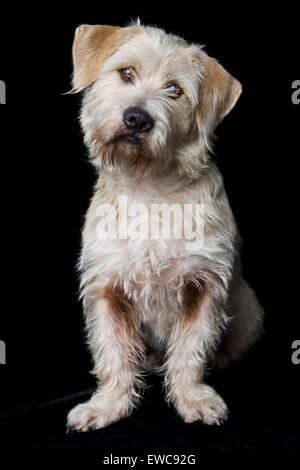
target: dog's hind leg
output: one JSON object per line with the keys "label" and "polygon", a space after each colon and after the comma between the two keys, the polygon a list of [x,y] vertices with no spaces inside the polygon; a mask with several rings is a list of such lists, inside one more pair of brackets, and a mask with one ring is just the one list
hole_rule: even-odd
{"label": "dog's hind leg", "polygon": [[231,297],[230,306],[230,315],[232,319],[216,354],[215,359],[215,366],[224,367],[233,360],[239,359],[259,338],[263,329],[263,323],[264,311],[259,303],[255,293],[246,282],[243,278],[240,278],[234,287]]}

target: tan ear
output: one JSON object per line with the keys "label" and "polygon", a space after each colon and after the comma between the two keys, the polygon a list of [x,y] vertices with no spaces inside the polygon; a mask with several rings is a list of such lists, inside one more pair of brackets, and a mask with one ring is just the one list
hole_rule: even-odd
{"label": "tan ear", "polygon": [[199,103],[196,114],[199,133],[205,138],[207,146],[209,143],[209,138],[220,121],[229,113],[236,103],[242,91],[242,87],[239,81],[232,76],[214,59],[204,54],[204,61],[199,93]]}
{"label": "tan ear", "polygon": [[138,28],[133,27],[123,28],[117,26],[95,25],[81,25],[76,30],[73,45],[73,63],[74,67],[73,78],[73,91],[80,91],[95,81],[99,73],[101,67],[105,60],[109,58],[120,46],[134,35],[137,34]]}

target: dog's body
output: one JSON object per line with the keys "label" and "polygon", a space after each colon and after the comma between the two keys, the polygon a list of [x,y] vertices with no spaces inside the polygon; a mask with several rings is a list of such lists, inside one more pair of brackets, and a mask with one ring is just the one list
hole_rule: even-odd
{"label": "dog's body", "polygon": [[[239,357],[257,338],[261,329],[263,313],[254,293],[242,278],[239,257],[239,237],[224,189],[221,175],[208,154],[210,138],[216,125],[233,107],[241,91],[240,84],[200,48],[157,29],[144,27],[138,24],[125,28],[102,26],[83,26],[77,29],[74,44],[74,87],[76,91],[87,88],[80,118],[92,159],[99,171],[99,177],[85,223],[81,261],[82,288],[89,343],[94,359],[94,372],[99,380],[99,388],[89,401],[72,409],[68,418],[69,427],[81,430],[103,427],[129,414],[138,401],[143,382],[141,378],[142,369],[156,369],[165,372],[166,395],[186,422],[201,419],[208,424],[221,422],[227,415],[227,408],[221,397],[202,381],[207,362],[213,360],[223,364]],[[126,209],[118,203],[123,196],[129,204],[139,204],[146,208],[163,204],[184,208],[201,204],[204,208],[203,245],[187,251],[188,236],[176,237],[182,221],[174,216],[170,239],[154,239],[130,230],[136,221],[128,219],[126,225],[119,224],[119,236],[104,240],[97,231],[100,207],[109,207],[121,220]],[[185,218],[196,217],[193,211],[189,214],[183,213]]]}

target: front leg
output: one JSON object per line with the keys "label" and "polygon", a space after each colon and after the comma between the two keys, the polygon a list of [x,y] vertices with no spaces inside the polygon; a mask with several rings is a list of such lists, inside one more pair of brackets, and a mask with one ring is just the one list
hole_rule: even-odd
{"label": "front leg", "polygon": [[121,288],[110,285],[100,288],[93,285],[86,290],[84,298],[89,345],[94,359],[94,367],[93,372],[99,381],[98,388],[90,400],[73,408],[68,415],[68,428],[86,432],[89,428],[96,429],[102,428],[130,414],[139,401],[139,391],[144,385],[140,377],[138,368],[140,363],[144,360],[144,350],[139,337],[139,322],[132,305],[125,295]]}
{"label": "front leg", "polygon": [[219,424],[227,418],[227,406],[221,397],[215,392],[213,388],[203,383],[203,378],[207,361],[217,346],[227,322],[227,318],[222,306],[226,297],[226,293],[221,284],[217,285],[215,280],[199,280],[195,282],[190,281],[186,285],[183,295],[183,306],[172,331],[167,352],[165,383],[167,394],[167,398],[175,407],[182,418],[189,423],[200,419],[207,424]]}

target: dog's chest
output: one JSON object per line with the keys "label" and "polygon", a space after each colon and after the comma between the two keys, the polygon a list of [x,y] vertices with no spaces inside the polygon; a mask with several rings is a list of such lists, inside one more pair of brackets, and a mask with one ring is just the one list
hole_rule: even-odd
{"label": "dog's chest", "polygon": [[168,197],[155,194],[144,193],[143,191],[128,195],[121,194],[115,202],[114,209],[116,213],[116,238],[114,242],[120,250],[120,265],[126,271],[133,271],[140,282],[147,279],[158,280],[161,284],[169,283],[173,278],[183,275],[185,270],[185,262],[190,254],[189,246],[191,242],[191,237],[195,236],[196,231],[201,229],[196,227],[195,220],[195,208],[191,203],[187,205],[185,195],[180,193]]}
{"label": "dog's chest", "polygon": [[186,194],[182,192],[168,193],[155,188],[151,190],[142,187],[124,190],[121,186],[113,195],[106,191],[96,193],[88,215],[88,223],[85,232],[86,236],[85,251],[89,256],[99,260],[99,269],[106,275],[120,278],[123,282],[132,283],[143,288],[147,284],[164,286],[176,283],[188,272],[188,260],[193,253],[191,249],[192,237],[200,234],[202,227],[197,225],[195,215],[197,211],[196,202],[188,200]]}

